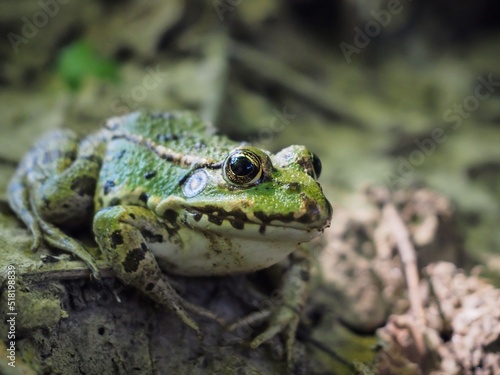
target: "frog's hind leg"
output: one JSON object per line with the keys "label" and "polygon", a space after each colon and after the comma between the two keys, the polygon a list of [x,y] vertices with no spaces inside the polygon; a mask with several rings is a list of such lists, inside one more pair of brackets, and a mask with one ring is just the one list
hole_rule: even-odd
{"label": "frog's hind leg", "polygon": [[97,278],[99,274],[96,263],[80,243],[63,232],[61,228],[70,229],[80,228],[85,222],[90,223],[93,211],[93,199],[97,177],[101,163],[100,156],[103,146],[97,137],[92,136],[80,141],[75,133],[61,130],[52,132],[41,138],[22,160],[8,187],[9,202],[12,208],[31,231],[34,238],[31,250],[36,251],[43,241],[54,247],[70,252],[85,262]]}
{"label": "frog's hind leg", "polygon": [[198,325],[189,315],[188,310],[202,316],[208,317],[219,321],[213,313],[186,301],[178,295],[161,270],[150,247],[152,243],[160,243],[169,241],[170,236],[166,228],[160,224],[155,215],[144,207],[132,206],[114,206],[103,209],[96,214],[93,227],[97,242],[113,268],[115,275],[125,283],[134,286],[155,301],[170,308],[185,324],[191,328],[201,337],[201,331]]}

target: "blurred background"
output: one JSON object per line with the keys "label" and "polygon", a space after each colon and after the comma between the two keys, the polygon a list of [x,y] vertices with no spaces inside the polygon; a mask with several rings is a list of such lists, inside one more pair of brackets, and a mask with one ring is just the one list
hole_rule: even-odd
{"label": "blurred background", "polygon": [[141,109],[168,110],[191,109],[235,140],[249,141],[273,152],[290,144],[303,144],[320,156],[324,167],[320,181],[335,209],[355,209],[361,205],[359,195],[369,185],[383,186],[393,192],[423,186],[451,199],[454,215],[454,235],[460,236],[466,256],[461,266],[486,265],[494,280],[500,269],[500,15],[500,4],[492,0],[466,1],[356,0],[301,0],[279,1],[249,0],[128,1],[96,0],[81,2],[66,0],[17,1],[1,0],[0,5],[0,197],[5,198],[5,187],[16,163],[40,134],[52,128],[68,127],[83,133],[98,128],[106,118]]}

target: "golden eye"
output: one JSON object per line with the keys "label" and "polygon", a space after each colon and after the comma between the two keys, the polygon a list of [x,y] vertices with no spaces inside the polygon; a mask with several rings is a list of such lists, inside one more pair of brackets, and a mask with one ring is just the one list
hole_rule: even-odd
{"label": "golden eye", "polygon": [[223,165],[223,171],[225,180],[231,184],[243,186],[257,183],[260,179],[263,171],[262,162],[260,156],[250,150],[244,149],[235,149],[226,158]]}

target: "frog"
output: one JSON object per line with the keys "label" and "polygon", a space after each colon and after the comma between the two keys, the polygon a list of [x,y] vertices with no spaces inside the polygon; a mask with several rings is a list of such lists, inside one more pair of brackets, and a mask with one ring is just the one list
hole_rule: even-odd
{"label": "frog", "polygon": [[[317,237],[331,224],[332,208],[318,181],[321,171],[321,163],[318,157],[304,146],[292,145],[274,154],[244,142],[237,142],[217,133],[214,126],[188,111],[155,112],[151,111],[139,111],[107,119],[99,129],[85,136],[67,129],[54,130],[41,138],[22,159],[8,186],[9,205],[33,235],[31,250],[35,252],[44,244],[71,254],[85,263],[96,280],[102,276],[95,258],[71,233],[89,227],[103,256],[109,263],[115,277],[140,291],[154,301],[167,307],[202,338],[203,333],[193,315],[218,318],[215,314],[182,298],[167,275],[214,277],[250,273],[267,268],[292,258],[282,287],[283,303],[269,314],[268,327],[250,342],[254,348],[287,330],[290,347],[299,321],[296,307],[304,306],[310,263],[305,256],[293,256],[301,245]],[[257,319],[255,314],[241,320],[247,322]]]}

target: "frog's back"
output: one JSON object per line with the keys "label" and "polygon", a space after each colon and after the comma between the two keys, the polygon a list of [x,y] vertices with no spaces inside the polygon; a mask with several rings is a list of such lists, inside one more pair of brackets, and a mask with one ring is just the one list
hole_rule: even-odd
{"label": "frog's back", "polygon": [[237,144],[225,137],[215,135],[215,129],[209,124],[201,120],[191,112],[159,113],[137,112],[108,120],[106,127],[112,132],[106,151],[98,183],[96,197],[96,208],[124,204],[145,205],[150,196],[165,197],[179,192],[179,182],[192,170],[193,166],[203,164],[212,164],[222,161],[225,156]]}

